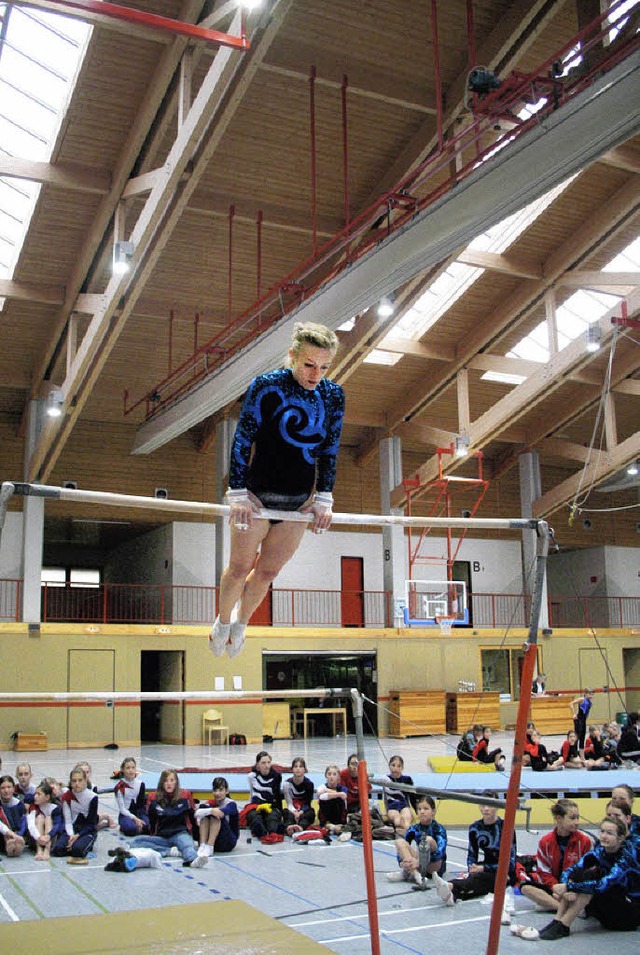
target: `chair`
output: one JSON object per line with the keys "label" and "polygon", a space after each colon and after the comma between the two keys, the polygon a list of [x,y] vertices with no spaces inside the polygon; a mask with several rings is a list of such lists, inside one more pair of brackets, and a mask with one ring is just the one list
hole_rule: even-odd
{"label": "chair", "polygon": [[210,746],[212,742],[212,734],[214,738],[214,742],[224,743],[228,743],[228,727],[222,724],[222,714],[217,709],[209,709],[203,712],[202,719],[202,728],[203,742]]}

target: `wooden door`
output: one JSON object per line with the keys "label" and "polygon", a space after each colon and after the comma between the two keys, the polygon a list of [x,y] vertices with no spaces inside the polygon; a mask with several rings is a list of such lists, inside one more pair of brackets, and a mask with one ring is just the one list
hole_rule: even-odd
{"label": "wooden door", "polygon": [[363,557],[341,557],[341,621],[343,627],[363,627],[365,622],[364,617],[364,582]]}
{"label": "wooden door", "polygon": [[[104,746],[114,741],[114,723],[115,709],[102,701],[70,702],[67,709],[67,747]],[[68,650],[68,692],[114,691],[115,687],[114,679],[115,665],[115,650]]]}

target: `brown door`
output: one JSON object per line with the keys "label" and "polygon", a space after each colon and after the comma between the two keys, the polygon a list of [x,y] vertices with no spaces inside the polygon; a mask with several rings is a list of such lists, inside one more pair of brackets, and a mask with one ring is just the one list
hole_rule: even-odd
{"label": "brown door", "polygon": [[364,627],[364,583],[363,558],[357,557],[341,557],[341,618],[343,627]]}

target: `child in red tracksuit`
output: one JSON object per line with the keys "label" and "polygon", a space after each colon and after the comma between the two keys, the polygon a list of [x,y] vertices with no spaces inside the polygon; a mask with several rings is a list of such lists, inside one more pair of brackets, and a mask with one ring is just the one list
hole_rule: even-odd
{"label": "child in red tracksuit", "polygon": [[500,747],[489,752],[489,746],[492,730],[490,726],[484,725],[482,735],[476,744],[473,750],[473,761],[485,763],[494,763],[496,770],[503,771],[505,768],[505,757]]}
{"label": "child in red tracksuit", "polygon": [[558,911],[560,900],[554,894],[554,889],[561,881],[562,873],[576,864],[581,857],[593,847],[593,839],[578,829],[580,816],[577,804],[572,800],[561,798],[551,806],[551,812],[555,822],[555,828],[539,840],[536,856],[536,868],[534,872],[526,874],[519,872],[519,885],[522,895],[544,908],[553,911]]}

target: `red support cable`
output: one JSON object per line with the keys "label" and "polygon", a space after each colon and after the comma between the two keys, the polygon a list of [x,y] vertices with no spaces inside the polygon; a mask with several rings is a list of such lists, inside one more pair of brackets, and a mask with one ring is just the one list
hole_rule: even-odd
{"label": "red support cable", "polygon": [[345,225],[348,226],[350,221],[349,202],[348,173],[348,134],[347,111],[347,100],[348,78],[346,74],[343,77],[341,91],[342,113],[343,160],[344,198],[344,210]]}
{"label": "red support cable", "polygon": [[475,35],[473,9],[473,0],[467,0],[467,27],[468,49],[468,66],[470,71],[476,64]]}
{"label": "red support cable", "polygon": [[238,37],[185,22],[100,0],[49,0],[50,3],[61,7],[59,13],[63,15],[66,7],[107,18],[138,24],[151,30],[189,37],[191,39],[213,43],[246,51],[251,46],[246,37],[243,23],[242,36]]}
{"label": "red support cable", "polygon": [[228,216],[229,228],[228,259],[228,322],[231,323],[232,317],[233,270],[233,221],[235,214],[235,207],[232,203],[229,208],[229,218]]}
{"label": "red support cable", "polygon": [[314,256],[317,252],[317,210],[316,205],[317,201],[316,192],[316,145],[315,122],[315,89],[316,67],[312,65],[309,79],[310,95],[310,138],[311,160],[311,182],[312,226],[312,239]]}
{"label": "red support cable", "polygon": [[174,312],[172,308],[169,314],[168,343],[168,372],[170,376],[172,373],[173,339],[173,332]]}
{"label": "red support cable", "polygon": [[[259,300],[261,293],[262,267],[262,229],[263,215],[262,210],[258,210],[256,223],[257,235],[257,297]],[[258,326],[260,323],[260,316],[258,320]]]}
{"label": "red support cable", "polygon": [[437,0],[431,0],[431,15],[433,42],[435,93],[437,116],[437,130],[439,151],[443,149],[443,109],[440,71],[438,33],[437,18]]}
{"label": "red support cable", "polygon": [[375,882],[370,812],[368,798],[369,785],[366,762],[363,758],[358,764],[358,784],[362,829],[362,841],[367,891],[368,913],[371,949],[372,955],[380,955],[380,945],[376,887]]}

